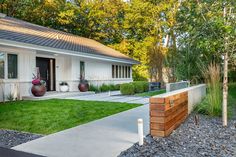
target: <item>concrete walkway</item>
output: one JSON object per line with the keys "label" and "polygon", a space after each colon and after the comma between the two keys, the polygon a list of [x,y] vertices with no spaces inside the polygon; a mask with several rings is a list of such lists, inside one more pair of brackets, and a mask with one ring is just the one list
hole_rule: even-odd
{"label": "concrete walkway", "polygon": [[123,112],[95,121],[82,125],[41,138],[15,147],[13,149],[36,154],[41,155],[52,157],[95,157],[93,156],[102,157],[114,157],[118,155],[123,151],[130,147],[136,142],[138,141],[137,128],[137,118],[143,118],[144,122],[144,133],[146,136],[149,132],[149,105],[143,105],[143,106]]}
{"label": "concrete walkway", "polygon": [[132,103],[144,104],[148,104],[149,102],[149,98],[134,96],[128,96],[120,95],[120,91],[114,91],[112,92],[107,92],[95,94],[85,95],[81,95],[77,96],[67,97],[67,99],[85,100],[98,101],[117,102],[121,102]]}

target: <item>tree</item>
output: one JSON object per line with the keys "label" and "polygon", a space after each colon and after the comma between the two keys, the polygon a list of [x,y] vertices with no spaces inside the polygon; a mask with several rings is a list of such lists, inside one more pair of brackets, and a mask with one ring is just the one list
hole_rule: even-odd
{"label": "tree", "polygon": [[180,23],[181,27],[179,27],[180,35],[180,51],[190,51],[197,54],[203,63],[206,65],[213,61],[220,64],[224,63],[224,68],[223,91],[223,113],[223,125],[226,126],[227,124],[227,97],[228,89],[227,85],[228,79],[228,60],[232,55],[235,51],[233,48],[236,44],[235,39],[236,35],[235,14],[235,1],[227,0],[229,1],[209,1],[205,0],[199,1],[190,0],[184,2],[181,8],[178,19]]}

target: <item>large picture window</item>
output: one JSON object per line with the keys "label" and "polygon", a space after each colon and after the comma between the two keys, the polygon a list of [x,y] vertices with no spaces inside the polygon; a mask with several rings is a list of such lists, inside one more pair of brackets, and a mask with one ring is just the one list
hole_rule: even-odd
{"label": "large picture window", "polygon": [[5,54],[0,52],[0,79],[4,79],[4,69],[5,65],[4,67],[5,61]]}
{"label": "large picture window", "polygon": [[15,79],[17,78],[18,68],[18,64],[17,55],[15,54],[9,54],[7,55],[8,69],[8,78],[11,79]]}
{"label": "large picture window", "polygon": [[130,75],[131,71],[131,67],[129,66],[114,65],[113,65],[112,66],[112,78],[131,78],[131,73]]}

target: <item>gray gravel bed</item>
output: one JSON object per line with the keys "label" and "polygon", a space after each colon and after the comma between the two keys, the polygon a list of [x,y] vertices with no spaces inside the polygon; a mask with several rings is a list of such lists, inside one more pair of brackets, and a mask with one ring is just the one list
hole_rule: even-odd
{"label": "gray gravel bed", "polygon": [[222,123],[220,118],[212,118],[203,115],[199,115],[199,125],[195,125],[194,118],[194,114],[191,114],[183,124],[168,137],[164,138],[153,138],[149,135],[145,138],[145,142],[143,146],[139,146],[138,143],[135,144],[130,148],[120,154],[119,157],[201,157],[205,156],[214,157],[236,157],[236,120],[230,120],[227,127],[223,127]]}
{"label": "gray gravel bed", "polygon": [[25,143],[32,140],[42,137],[44,136],[42,135],[41,135],[29,133],[22,132],[10,130],[4,130],[0,129],[0,147],[9,148],[16,146],[20,144]]}

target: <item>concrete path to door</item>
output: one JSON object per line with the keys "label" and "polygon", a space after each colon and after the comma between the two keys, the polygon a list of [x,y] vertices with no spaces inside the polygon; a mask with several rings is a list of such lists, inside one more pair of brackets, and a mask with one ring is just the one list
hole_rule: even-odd
{"label": "concrete path to door", "polygon": [[95,157],[93,156],[102,157],[114,157],[118,155],[123,151],[131,147],[134,143],[138,142],[137,127],[137,119],[141,117],[144,121],[144,133],[146,136],[149,132],[149,105],[145,105],[101,119],[63,131],[43,137],[15,147],[13,149],[36,154],[51,157]]}
{"label": "concrete path to door", "polygon": [[122,102],[131,103],[144,104],[148,104],[149,102],[149,98],[145,97],[131,96],[125,96],[120,94],[120,91],[111,91],[113,92],[108,93],[110,92],[99,93],[97,94],[83,95],[68,97],[66,98],[69,99],[84,100],[99,101],[116,102]]}

